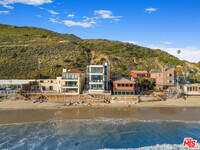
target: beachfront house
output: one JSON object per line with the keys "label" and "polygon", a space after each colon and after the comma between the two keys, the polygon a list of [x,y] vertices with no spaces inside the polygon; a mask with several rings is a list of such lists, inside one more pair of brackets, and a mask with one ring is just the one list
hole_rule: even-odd
{"label": "beachfront house", "polygon": [[148,93],[150,88],[149,89],[150,85],[150,84],[148,80],[148,76],[149,76],[147,71],[132,70],[130,73],[130,76],[133,78],[137,79],[139,82],[139,89],[140,93],[146,94]]}
{"label": "beachfront house", "polygon": [[108,72],[108,64],[109,63],[105,62],[105,65],[88,65],[87,68],[87,90],[89,94],[101,94],[110,93],[109,87]]}
{"label": "beachfront house", "polygon": [[25,80],[15,79],[12,79],[8,80],[0,80],[0,94],[15,94],[21,90],[25,84],[28,84],[29,82],[33,82],[36,80]]}
{"label": "beachfront house", "polygon": [[168,87],[172,87],[176,85],[177,84],[176,77],[176,73],[175,68],[161,68],[159,69],[152,69],[150,72],[150,74],[151,78],[155,80],[156,82],[156,87],[159,89],[167,89]]}
{"label": "beachfront house", "polygon": [[57,84],[58,84],[56,79],[38,79],[35,81],[37,81],[40,88],[40,91],[44,93],[54,93],[58,92],[58,88]]}
{"label": "beachfront house", "polygon": [[184,85],[183,86],[183,91],[184,95],[189,96],[200,96],[200,84],[186,84]]}
{"label": "beachfront house", "polygon": [[148,72],[147,71],[143,71],[133,70],[130,72],[130,76],[135,78],[139,77],[146,78],[148,77]]}
{"label": "beachfront house", "polygon": [[138,90],[138,85],[137,80],[133,79],[135,78],[129,77],[121,77],[115,78],[111,76],[112,80],[112,93],[115,95],[136,95]]}
{"label": "beachfront house", "polygon": [[74,95],[78,94],[82,94],[84,88],[85,82],[85,73],[82,71],[75,70],[71,70],[63,69],[62,78],[56,78],[58,79],[58,83],[60,83],[59,89],[60,88],[59,92],[62,94]]}

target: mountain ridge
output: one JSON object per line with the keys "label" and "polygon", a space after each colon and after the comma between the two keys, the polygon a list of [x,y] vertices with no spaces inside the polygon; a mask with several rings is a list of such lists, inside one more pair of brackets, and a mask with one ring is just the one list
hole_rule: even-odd
{"label": "mountain ridge", "polygon": [[[151,68],[170,67],[175,67],[180,75],[183,74],[183,70],[189,71],[193,80],[196,81],[200,81],[198,64],[180,60],[176,57],[159,49],[155,50],[148,48],[129,43],[122,42],[103,39],[82,39],[72,34],[62,34],[41,28],[29,27],[22,27],[0,24],[0,78],[5,79],[12,79],[10,78],[23,79],[27,78],[31,79],[39,77],[39,71],[42,78],[54,78],[61,75],[62,68],[66,68],[77,69],[82,71],[86,71],[86,66],[90,64],[101,64],[105,61],[110,61],[111,74],[117,74],[127,76],[131,70],[150,70]],[[38,59],[41,59],[41,69],[38,68]]]}

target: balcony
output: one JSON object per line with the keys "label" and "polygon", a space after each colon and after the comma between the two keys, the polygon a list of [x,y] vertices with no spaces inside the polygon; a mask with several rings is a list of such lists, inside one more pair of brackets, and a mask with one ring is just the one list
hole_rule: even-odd
{"label": "balcony", "polygon": [[102,83],[104,81],[102,80],[90,80],[90,82]]}
{"label": "balcony", "polygon": [[78,78],[63,78],[61,79],[68,80],[78,80]]}
{"label": "balcony", "polygon": [[62,93],[78,93],[78,89],[71,89],[63,88],[62,91]]}
{"label": "balcony", "polygon": [[78,86],[77,82],[73,81],[66,81],[64,85],[61,86],[66,87],[78,87]]}

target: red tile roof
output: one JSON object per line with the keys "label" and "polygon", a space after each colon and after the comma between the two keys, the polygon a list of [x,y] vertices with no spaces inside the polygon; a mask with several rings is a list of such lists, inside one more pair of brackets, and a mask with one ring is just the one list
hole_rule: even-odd
{"label": "red tile roof", "polygon": [[133,70],[130,72],[139,73],[149,73],[146,71],[141,71],[137,70]]}
{"label": "red tile roof", "polygon": [[72,70],[68,71],[64,73],[84,73],[84,71]]}

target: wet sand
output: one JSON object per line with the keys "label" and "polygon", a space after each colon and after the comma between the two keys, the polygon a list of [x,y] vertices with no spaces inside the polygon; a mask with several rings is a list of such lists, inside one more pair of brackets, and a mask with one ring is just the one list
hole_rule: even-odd
{"label": "wet sand", "polygon": [[91,119],[103,117],[104,118],[133,118],[141,120],[162,120],[195,121],[199,121],[200,119],[200,107],[170,107],[172,108],[166,107],[143,107],[139,108],[133,107],[119,108],[97,107],[76,107],[78,108],[58,109],[48,109],[26,110],[1,110],[0,113],[0,124],[20,123],[46,121],[54,119]]}
{"label": "wet sand", "polygon": [[33,101],[15,100],[5,100],[0,103],[0,124],[20,123],[31,122],[46,121],[54,119],[92,119],[101,117],[106,118],[133,118],[141,120],[151,120],[155,119],[162,120],[179,120],[190,121],[194,120],[195,121],[200,120],[200,98],[191,98],[186,101],[182,99],[170,99],[166,101],[144,102],[136,104],[117,104],[96,103],[92,103],[92,106],[87,106],[87,104],[75,106],[66,106],[62,104],[50,102],[40,103],[33,103]]}

